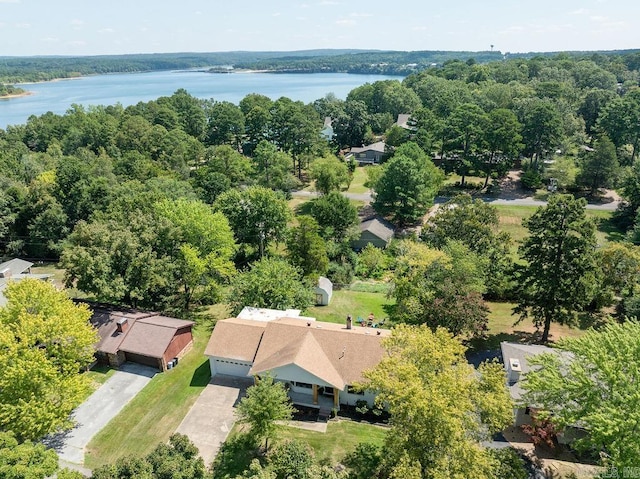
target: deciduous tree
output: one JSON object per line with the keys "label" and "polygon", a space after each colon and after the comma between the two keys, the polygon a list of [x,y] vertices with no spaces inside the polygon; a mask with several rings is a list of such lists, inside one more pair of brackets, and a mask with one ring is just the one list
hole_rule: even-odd
{"label": "deciduous tree", "polygon": [[282,259],[264,257],[252,264],[250,270],[237,274],[233,280],[229,299],[233,314],[237,314],[246,306],[284,310],[293,308],[298,309],[304,309],[312,304],[312,288],[303,281],[301,271]]}
{"label": "deciduous tree", "polygon": [[294,410],[290,403],[288,395],[283,382],[275,382],[271,374],[265,374],[257,380],[255,385],[247,389],[246,396],[242,398],[237,408],[236,413],[239,421],[248,424],[251,428],[251,432],[255,438],[265,440],[265,450],[268,450],[268,442],[274,435],[278,427],[277,421],[291,420]]}
{"label": "deciduous tree", "polygon": [[425,326],[398,325],[390,337],[382,341],[387,354],[373,370],[365,372],[366,386],[376,391],[378,403],[387,405],[392,417],[392,425],[386,437],[383,463],[384,477],[399,477],[400,471],[420,471],[417,477],[442,478],[494,478],[498,464],[489,452],[479,444],[485,434],[501,430],[512,421],[512,406],[505,384],[504,372],[500,364],[494,363],[483,364],[476,375],[464,356],[464,346],[441,327],[434,332]]}
{"label": "deciduous tree", "polygon": [[421,218],[432,204],[436,194],[443,180],[442,171],[436,167],[426,154],[415,143],[409,142],[399,147],[393,157],[382,166],[382,172],[373,185],[374,196],[373,207],[381,214],[391,216],[395,222],[402,224],[412,223]]}
{"label": "deciduous tree", "polygon": [[26,279],[8,285],[5,294],[8,301],[6,306],[0,310],[0,385],[0,428],[13,431],[19,439],[36,440],[47,434],[72,426],[69,414],[82,401],[89,389],[88,380],[78,372],[93,361],[94,345],[97,341],[97,334],[89,323],[90,312],[86,306],[76,305],[62,291],[57,291],[53,285],[42,281]]}
{"label": "deciduous tree", "polygon": [[313,280],[326,273],[329,262],[325,243],[318,233],[320,227],[315,220],[309,216],[303,215],[296,218],[299,224],[289,230],[286,242],[289,258],[292,264],[298,267],[302,270],[304,276]]}

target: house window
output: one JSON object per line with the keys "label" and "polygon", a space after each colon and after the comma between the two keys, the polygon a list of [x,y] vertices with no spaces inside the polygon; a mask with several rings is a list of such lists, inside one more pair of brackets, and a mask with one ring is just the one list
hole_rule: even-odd
{"label": "house window", "polygon": [[525,410],[524,414],[526,415],[530,415],[531,414],[531,410],[530,407],[526,407]]}
{"label": "house window", "polygon": [[301,382],[294,382],[293,384],[298,387],[303,388],[312,389],[312,384]]}
{"label": "house window", "polygon": [[333,387],[325,386],[323,389],[322,394],[326,396],[329,396],[333,397],[334,393],[334,391]]}
{"label": "house window", "polygon": [[364,391],[363,390],[359,390],[355,388],[352,386],[347,386],[347,392],[348,394],[359,395],[364,395]]}

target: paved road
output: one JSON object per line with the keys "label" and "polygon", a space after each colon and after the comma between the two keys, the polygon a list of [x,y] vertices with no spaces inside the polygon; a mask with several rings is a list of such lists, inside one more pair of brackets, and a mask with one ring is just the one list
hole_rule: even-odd
{"label": "paved road", "polygon": [[[484,201],[496,205],[531,206],[545,206],[547,202],[534,199],[533,197],[511,198],[478,197]],[[619,201],[614,201],[607,203],[588,203],[586,209],[597,210],[613,211],[617,209]],[[362,201],[366,202],[370,202],[372,198],[370,193],[345,193],[342,194],[350,199]],[[302,191],[295,191],[291,193],[293,197],[308,198],[315,198],[319,196],[318,192],[300,190]],[[451,198],[440,196],[435,199],[435,204],[445,203]]]}
{"label": "paved road", "polygon": [[117,371],[81,405],[73,412],[72,417],[77,423],[75,428],[65,433],[48,438],[45,443],[57,451],[60,461],[61,467],[67,467],[69,463],[82,465],[84,461],[85,448],[92,438],[114,417],[120,412],[127,403],[137,395],[158,371],[152,368],[132,363],[126,363]]}
{"label": "paved road", "polygon": [[221,445],[226,439],[235,422],[235,406],[245,394],[247,388],[253,384],[253,380],[223,375],[215,375],[210,381],[188,413],[176,431],[189,437],[199,450],[201,456],[208,467],[215,457]]}

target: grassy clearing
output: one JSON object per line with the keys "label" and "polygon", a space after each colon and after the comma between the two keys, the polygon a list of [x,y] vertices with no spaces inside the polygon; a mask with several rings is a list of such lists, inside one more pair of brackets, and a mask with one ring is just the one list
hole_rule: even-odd
{"label": "grassy clearing", "polygon": [[175,430],[208,382],[210,377],[209,365],[203,354],[205,346],[210,335],[210,328],[196,327],[194,331],[194,342],[192,350],[181,360],[177,368],[156,375],[146,387],[101,431],[93,439],[88,446],[85,461],[86,466],[92,469],[107,464],[115,462],[120,456],[142,456],[148,454],[158,443],[166,441]]}
{"label": "grassy clearing", "polygon": [[[498,212],[499,216],[499,229],[509,233],[515,245],[515,249],[528,235],[527,229],[522,225],[522,221],[535,213],[538,207],[534,206],[524,206],[494,205]],[[586,210],[586,217],[595,219],[597,228],[596,235],[599,246],[611,241],[619,240],[622,234],[611,223],[612,212],[603,210]]]}
{"label": "grassy clearing", "polygon": [[368,192],[369,188],[365,187],[364,184],[367,180],[367,176],[366,169],[372,166],[359,166],[355,169],[352,181],[349,188],[348,188],[347,192],[352,193],[362,194]]}
{"label": "grassy clearing", "polygon": [[304,313],[304,315],[315,317],[317,320],[336,323],[343,323],[348,315],[352,316],[354,321],[359,317],[366,318],[372,312],[377,319],[388,317],[390,307],[392,307],[394,302],[392,298],[387,298],[386,294],[378,292],[343,290],[338,290],[333,293],[330,305],[326,306],[317,306],[307,309]]}
{"label": "grassy clearing", "polygon": [[341,461],[346,454],[352,451],[357,444],[361,442],[371,443],[376,446],[382,446],[387,429],[384,427],[363,423],[336,419],[329,421],[326,434],[287,426],[282,428],[277,442],[295,439],[308,443],[314,451],[316,458],[322,463],[334,465]]}
{"label": "grassy clearing", "polygon": [[89,379],[91,382],[93,390],[97,389],[99,387],[103,384],[115,373],[115,369],[110,368],[109,366],[101,365],[95,365],[92,369],[84,373]]}

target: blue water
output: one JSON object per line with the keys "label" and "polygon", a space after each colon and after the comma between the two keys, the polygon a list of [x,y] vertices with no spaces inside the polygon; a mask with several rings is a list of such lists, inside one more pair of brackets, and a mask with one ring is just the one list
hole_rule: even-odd
{"label": "blue water", "polygon": [[284,96],[308,103],[332,93],[343,100],[351,90],[360,85],[386,79],[402,79],[397,77],[335,73],[307,74],[276,74],[254,73],[216,74],[194,71],[178,72],[163,71],[142,73],[99,75],[68,80],[19,85],[33,95],[16,98],[0,100],[0,128],[25,123],[30,115],[40,115],[49,111],[59,114],[65,113],[72,104],[91,105],[110,105],[118,103],[126,106],[172,94],[182,87],[195,97],[237,103],[249,93],[259,93],[274,99]]}

